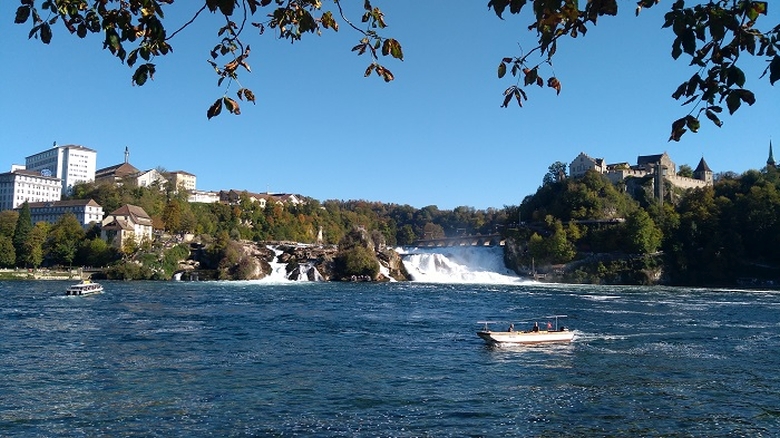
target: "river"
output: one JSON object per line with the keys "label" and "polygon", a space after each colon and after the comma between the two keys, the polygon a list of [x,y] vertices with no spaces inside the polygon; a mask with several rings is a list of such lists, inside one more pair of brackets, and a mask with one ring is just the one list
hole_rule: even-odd
{"label": "river", "polygon": [[[308,436],[399,437],[486,436],[775,436],[780,430],[780,294],[771,292],[665,288],[572,286],[524,284],[492,285],[403,283],[105,282],[106,293],[88,297],[63,297],[66,282],[0,282],[0,359],[4,375],[0,383],[0,436]],[[525,347],[489,347],[476,336],[480,319],[514,322],[517,327],[548,314],[568,314],[564,324],[577,331],[572,344]]]}

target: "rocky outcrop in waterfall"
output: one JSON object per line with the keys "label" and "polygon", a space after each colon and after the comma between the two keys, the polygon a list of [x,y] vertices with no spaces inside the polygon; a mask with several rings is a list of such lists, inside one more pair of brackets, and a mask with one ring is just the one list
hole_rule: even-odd
{"label": "rocky outcrop in waterfall", "polygon": [[399,255],[394,250],[387,248],[384,235],[377,231],[369,233],[362,227],[356,227],[339,242],[339,249],[334,258],[335,280],[346,281],[379,281],[408,280],[409,277]]}
{"label": "rocky outcrop in waterfall", "polygon": [[[220,241],[192,242],[190,250],[190,259],[181,262],[175,276],[177,280],[256,280],[274,277],[280,280],[305,281],[402,281],[410,279],[399,254],[385,245],[380,233],[371,234],[359,231],[351,235],[343,247],[305,244],[288,242]],[[357,274],[344,269],[344,266],[354,267],[348,263],[344,264],[355,253],[354,248],[360,248],[361,262],[373,268],[370,276],[365,271]]]}

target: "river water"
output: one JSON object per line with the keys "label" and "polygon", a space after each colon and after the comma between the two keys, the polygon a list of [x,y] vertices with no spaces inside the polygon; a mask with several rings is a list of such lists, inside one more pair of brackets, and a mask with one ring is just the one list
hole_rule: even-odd
{"label": "river water", "polygon": [[[399,283],[221,283],[107,282],[102,296],[62,297],[67,282],[0,282],[0,436],[259,436],[438,437],[485,436],[778,436],[780,429],[780,296],[775,292],[665,288]],[[546,314],[569,314],[564,323],[577,332],[572,344],[528,347],[489,347],[475,335],[478,320],[512,321],[519,328]]]}

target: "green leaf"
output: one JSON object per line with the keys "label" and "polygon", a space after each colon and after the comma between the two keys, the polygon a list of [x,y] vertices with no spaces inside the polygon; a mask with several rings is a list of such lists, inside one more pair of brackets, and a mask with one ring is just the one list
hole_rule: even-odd
{"label": "green leaf", "polygon": [[705,114],[713,123],[719,127],[720,127],[724,124],[723,123],[713,111],[708,109]]}
{"label": "green leaf", "polygon": [[510,86],[512,87],[507,88],[504,93],[504,99],[502,104],[501,107],[507,108],[509,103],[513,97],[515,86]]}
{"label": "green leaf", "polygon": [[403,53],[401,45],[397,40],[391,38],[387,40],[390,41],[390,54],[395,58],[401,60],[403,60]]}
{"label": "green leaf", "polygon": [[209,120],[210,119],[214,117],[219,115],[221,113],[222,107],[223,102],[221,98],[215,101],[209,108],[207,112],[207,116]]}
{"label": "green leaf", "polygon": [[139,66],[136,70],[133,76],[133,83],[139,86],[143,86],[148,79],[152,79],[155,72],[155,64],[147,63]]}
{"label": "green leaf", "polygon": [[700,127],[700,121],[696,118],[690,115],[686,117],[686,125],[692,132],[696,133]]}
{"label": "green leaf", "polygon": [[51,40],[52,36],[52,32],[51,27],[48,22],[44,22],[41,26],[40,32],[41,40],[44,44],[49,44]]}
{"label": "green leaf", "polygon": [[521,11],[526,2],[526,0],[511,0],[510,7],[510,12],[513,14],[519,14]]}
{"label": "green leaf", "polygon": [[390,54],[390,46],[391,44],[389,39],[387,39],[383,42],[381,51],[383,56],[386,56]]}
{"label": "green leaf", "polygon": [[507,68],[505,63],[501,62],[498,68],[498,78],[500,79],[504,77],[507,71]]}
{"label": "green leaf", "polygon": [[766,15],[768,6],[767,2],[750,2],[750,6],[747,11],[747,14],[751,21],[755,21],[758,17],[759,13],[760,14]]}
{"label": "green leaf", "polygon": [[676,61],[682,53],[681,39],[682,38],[678,37],[674,39],[671,56],[672,56]]}
{"label": "green leaf", "polygon": [[734,84],[738,85],[739,87],[743,87],[745,82],[745,75],[743,71],[739,68],[733,65],[728,69],[728,74],[727,85],[730,86]]}
{"label": "green leaf", "polygon": [[31,7],[29,6],[21,6],[17,8],[16,14],[14,22],[17,24],[25,23],[28,19],[30,15],[31,11]]}
{"label": "green leaf", "polygon": [[718,41],[722,40],[725,35],[725,28],[723,20],[720,15],[712,14],[710,18],[710,24],[709,28],[712,36],[712,39]]}
{"label": "green leaf", "polygon": [[235,100],[232,99],[227,97],[223,97],[223,100],[225,108],[231,113],[236,115],[240,115],[241,113],[240,108],[238,104]]}
{"label": "green leaf", "polygon": [[741,101],[740,97],[736,91],[734,90],[728,94],[726,98],[727,108],[729,109],[729,113],[732,114],[739,109],[741,105]]}
{"label": "green leaf", "polygon": [[677,100],[678,99],[685,95],[686,91],[687,88],[689,83],[685,82],[680,85],[672,95],[673,98]]}
{"label": "green leaf", "polygon": [[672,123],[672,132],[670,136],[669,141],[679,141],[682,135],[687,131],[685,128],[686,122],[686,118],[681,118]]}
{"label": "green leaf", "polygon": [[696,49],[696,37],[695,32],[691,29],[687,29],[682,36],[682,47],[684,52],[692,56],[694,56]]}
{"label": "green leaf", "polygon": [[780,80],[780,56],[775,55],[770,63],[769,68],[770,76],[769,80],[772,85],[778,80]]}
{"label": "green leaf", "polygon": [[490,0],[488,3],[488,9],[493,9],[495,13],[499,18],[503,19],[502,15],[507,5],[509,5],[509,0]]}
{"label": "green leaf", "polygon": [[136,63],[139,49],[135,48],[137,49],[134,49],[129,53],[126,61],[128,66],[131,67]]}
{"label": "green leaf", "polygon": [[741,100],[751,106],[756,102],[754,93],[748,90],[743,89],[738,91]]}
{"label": "green leaf", "polygon": [[538,75],[538,71],[537,67],[532,69],[524,69],[524,83],[525,85],[529,85],[533,84],[537,82]]}
{"label": "green leaf", "polygon": [[136,70],[133,76],[133,83],[140,86],[144,85],[148,78],[148,73],[146,65],[140,65]]}

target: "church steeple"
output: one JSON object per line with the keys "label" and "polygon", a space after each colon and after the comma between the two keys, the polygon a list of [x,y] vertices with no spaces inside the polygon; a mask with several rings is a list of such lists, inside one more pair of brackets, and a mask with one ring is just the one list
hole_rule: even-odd
{"label": "church steeple", "polygon": [[775,160],[773,156],[773,152],[772,143],[770,139],[769,150],[769,156],[767,162],[767,167],[770,167],[775,168],[776,164]]}

